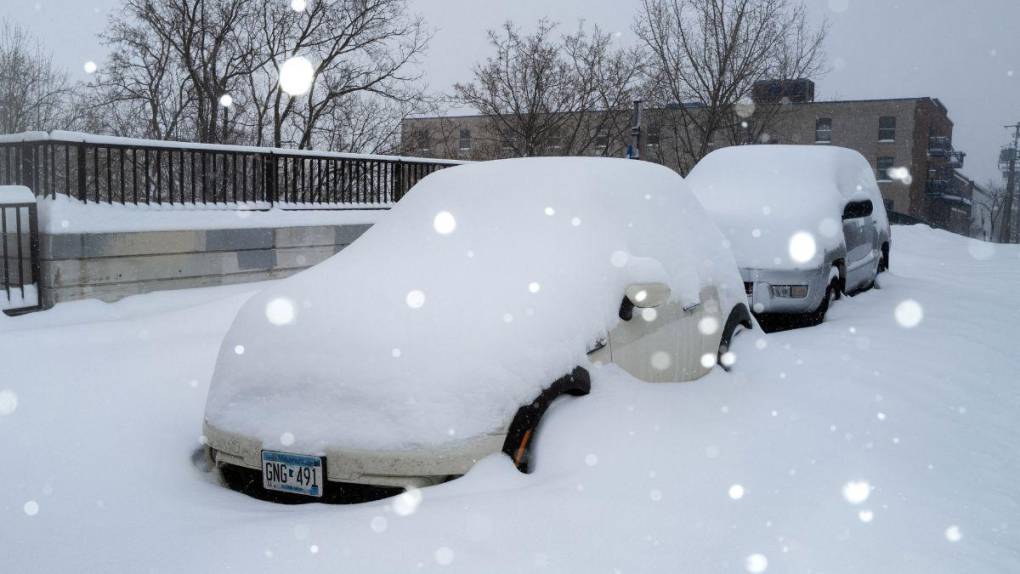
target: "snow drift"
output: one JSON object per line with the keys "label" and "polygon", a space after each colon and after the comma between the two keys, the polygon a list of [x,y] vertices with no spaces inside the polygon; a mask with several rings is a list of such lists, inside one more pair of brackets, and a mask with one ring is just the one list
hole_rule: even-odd
{"label": "snow drift", "polygon": [[705,284],[722,284],[724,311],[742,299],[741,281],[723,240],[681,178],[667,168],[643,162],[586,158],[546,158],[499,161],[461,166],[437,172],[419,183],[390,213],[347,249],[316,267],[274,285],[245,303],[223,342],[207,402],[206,419],[221,430],[259,438],[265,444],[277,444],[283,432],[295,438],[288,450],[320,455],[326,447],[400,449],[464,439],[504,428],[519,405],[529,402],[547,385],[586,360],[587,347],[616,324],[621,297],[628,284],[649,281],[668,282],[675,298],[694,297]]}
{"label": "snow drift", "polygon": [[[793,269],[810,269],[818,266],[824,253],[838,249],[843,244],[842,211],[847,202],[854,199],[871,199],[874,206],[873,217],[882,229],[889,228],[880,191],[870,164],[857,151],[833,146],[753,145],[722,148],[707,155],[692,169],[686,181],[731,244],[740,268]],[[805,231],[814,239],[815,256],[805,261],[796,261],[791,257],[789,246],[792,236]]]}

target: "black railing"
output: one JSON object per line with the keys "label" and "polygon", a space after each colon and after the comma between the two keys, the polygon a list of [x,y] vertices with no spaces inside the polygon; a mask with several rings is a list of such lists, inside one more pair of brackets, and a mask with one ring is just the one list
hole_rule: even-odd
{"label": "black railing", "polygon": [[937,178],[935,179],[930,179],[926,182],[925,187],[926,192],[930,195],[942,194],[950,192],[953,186],[953,180]]}
{"label": "black railing", "polygon": [[927,182],[925,187],[928,197],[934,200],[939,200],[958,203],[969,206],[972,205],[972,200],[968,189],[956,179],[934,179]]}
{"label": "black railing", "polygon": [[197,204],[334,205],[342,207],[383,206],[397,201],[418,181],[433,172],[460,162],[386,156],[347,154],[266,148],[168,142],[101,137],[64,132],[21,134],[0,137],[0,184],[18,184],[28,186],[37,196],[54,197],[59,193],[87,202],[118,204]]}
{"label": "black railing", "polygon": [[40,272],[39,255],[39,242],[37,210],[35,203],[0,203],[0,309],[9,315],[29,311],[39,307],[40,300],[39,285]]}
{"label": "black railing", "polygon": [[945,136],[930,136],[928,146],[928,155],[931,157],[946,157],[953,149],[951,139]]}

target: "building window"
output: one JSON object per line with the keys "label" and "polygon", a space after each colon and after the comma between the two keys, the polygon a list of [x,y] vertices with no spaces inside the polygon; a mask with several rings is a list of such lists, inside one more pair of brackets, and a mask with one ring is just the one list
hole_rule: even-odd
{"label": "building window", "polygon": [[607,128],[600,128],[596,133],[594,137],[595,150],[600,153],[605,152],[609,144],[609,133]]}
{"label": "building window", "polygon": [[[742,121],[740,126],[744,133],[737,135],[737,141],[741,142],[744,144],[751,144],[755,143],[755,136],[756,126],[754,120],[750,118]],[[712,138],[714,141],[714,133]]]}
{"label": "building window", "polygon": [[894,157],[883,156],[877,158],[877,180],[881,182],[888,182],[892,180],[888,172],[894,165]]}
{"label": "building window", "polygon": [[510,153],[514,152],[515,144],[515,139],[513,133],[508,131],[504,131],[501,136],[501,148],[504,153]]}
{"label": "building window", "polygon": [[815,135],[815,143],[831,143],[832,139],[832,118],[820,118],[816,120]]}
{"label": "building window", "polygon": [[896,117],[888,116],[879,117],[879,141],[888,142],[896,141]]}
{"label": "building window", "polygon": [[562,138],[560,134],[555,132],[546,137],[546,149],[550,151],[555,153],[560,151],[562,147]]}
{"label": "building window", "polygon": [[661,126],[657,124],[653,124],[648,127],[646,141],[646,145],[650,147],[657,147],[660,145],[661,137]]}
{"label": "building window", "polygon": [[470,129],[459,129],[459,151],[470,151],[471,147],[471,133]]}
{"label": "building window", "polygon": [[415,144],[419,152],[424,153],[430,152],[431,146],[431,136],[429,130],[424,129],[415,130],[414,137]]}

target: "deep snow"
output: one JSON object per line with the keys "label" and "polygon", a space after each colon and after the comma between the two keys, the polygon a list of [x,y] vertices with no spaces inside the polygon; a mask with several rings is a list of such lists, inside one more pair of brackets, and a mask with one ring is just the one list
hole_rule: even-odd
{"label": "deep snow", "polygon": [[91,301],[63,304],[51,311],[18,318],[0,317],[0,446],[5,468],[0,477],[0,566],[4,572],[661,572],[745,572],[910,573],[1015,572],[1020,561],[1020,532],[1017,490],[1020,399],[1016,291],[1020,281],[1020,249],[980,243],[921,227],[897,227],[892,273],[881,276],[881,288],[835,305],[822,326],[775,334],[745,333],[736,341],[737,366],[689,384],[640,384],[612,367],[596,371],[591,396],[556,403],[539,434],[534,475],[519,475],[502,454],[486,459],[464,478],[400,499],[353,506],[275,506],[226,490],[192,465],[189,456],[199,445],[202,411],[219,341],[253,285],[137,296],[111,306]]}

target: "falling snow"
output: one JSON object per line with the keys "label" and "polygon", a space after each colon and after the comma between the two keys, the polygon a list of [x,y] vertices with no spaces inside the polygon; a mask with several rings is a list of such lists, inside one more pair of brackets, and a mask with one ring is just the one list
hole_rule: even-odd
{"label": "falling snow", "polygon": [[748,556],[745,560],[745,569],[752,574],[759,574],[765,572],[768,566],[768,560],[763,554],[757,553]]}
{"label": "falling snow", "polygon": [[447,235],[452,233],[456,228],[456,221],[453,215],[447,211],[437,213],[433,221],[433,226],[436,232],[442,235]]}
{"label": "falling snow", "polygon": [[266,316],[270,323],[274,325],[280,326],[289,324],[293,322],[295,317],[295,307],[293,302],[286,298],[277,298],[270,301],[266,306]]}
{"label": "falling snow", "polygon": [[804,231],[795,233],[790,239],[788,251],[792,260],[798,263],[806,263],[812,260],[817,252],[817,246],[813,235]]}
{"label": "falling snow", "polygon": [[407,306],[413,309],[420,309],[425,303],[426,297],[424,292],[420,290],[413,290],[408,292],[405,299]]}
{"label": "falling snow", "polygon": [[860,480],[847,482],[842,489],[843,496],[849,504],[857,505],[861,504],[867,500],[870,496],[872,487],[867,481]]}
{"label": "falling snow", "polygon": [[9,415],[15,412],[18,406],[18,397],[14,390],[8,389],[0,390],[0,416]]}
{"label": "falling snow", "polygon": [[313,65],[307,58],[300,56],[295,56],[285,61],[280,68],[279,73],[279,81],[281,89],[290,96],[294,97],[306,94],[311,88],[315,75],[315,70]]}
{"label": "falling snow", "polygon": [[908,299],[899,303],[896,307],[894,313],[896,322],[903,328],[913,328],[918,326],[922,321],[924,317],[923,309],[920,303],[912,299]]}

